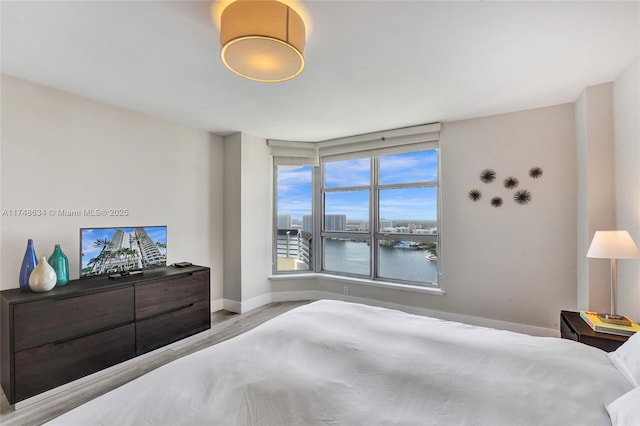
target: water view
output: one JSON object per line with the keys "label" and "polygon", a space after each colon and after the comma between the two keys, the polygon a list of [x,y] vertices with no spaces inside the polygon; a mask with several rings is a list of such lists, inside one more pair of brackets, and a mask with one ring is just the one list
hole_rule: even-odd
{"label": "water view", "polygon": [[[426,258],[432,253],[428,250],[379,246],[380,266],[379,276],[384,278],[422,282],[437,282],[437,262]],[[325,270],[339,272],[345,272],[368,275],[370,268],[369,246],[366,242],[332,239],[326,239],[324,254]]]}

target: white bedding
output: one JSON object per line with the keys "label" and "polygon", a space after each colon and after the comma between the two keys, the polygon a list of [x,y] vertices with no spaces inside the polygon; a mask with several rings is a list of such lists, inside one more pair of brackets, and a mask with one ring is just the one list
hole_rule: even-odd
{"label": "white bedding", "polygon": [[51,425],[179,425],[305,425],[309,424],[346,425],[610,425],[605,406],[633,388],[631,384],[612,364],[604,351],[565,339],[537,337],[450,322],[364,305],[324,300],[294,309],[242,335],[172,362],[52,420]]}

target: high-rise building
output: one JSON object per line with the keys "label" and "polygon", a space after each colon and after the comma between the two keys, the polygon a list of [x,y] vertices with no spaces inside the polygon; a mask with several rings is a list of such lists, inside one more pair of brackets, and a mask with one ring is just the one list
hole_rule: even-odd
{"label": "high-rise building", "polygon": [[145,228],[135,228],[134,232],[130,234],[130,242],[132,238],[140,250],[143,266],[160,265],[166,263],[166,256],[162,253],[158,247],[148,235],[144,229]]}
{"label": "high-rise building", "polygon": [[[124,247],[123,246],[123,245],[125,233],[122,229],[117,229],[114,234],[111,240],[111,250],[117,251],[118,250]],[[128,249],[128,244],[127,247]]]}
{"label": "high-rise building", "polygon": [[291,215],[289,214],[278,214],[277,219],[277,229],[292,229],[291,226]]}
{"label": "high-rise building", "polygon": [[380,231],[386,231],[384,230],[391,231],[392,231],[394,227],[394,223],[393,220],[381,219],[380,219],[379,223],[379,227]]}
{"label": "high-rise building", "polygon": [[311,214],[307,214],[303,215],[303,223],[302,230],[305,232],[309,232],[310,234],[313,230],[313,218]]}
{"label": "high-rise building", "polygon": [[149,236],[143,228],[135,228],[134,232],[126,232],[120,228],[116,230],[111,238],[109,247],[104,249],[100,256],[104,257],[93,265],[97,274],[136,269],[157,265],[166,265],[166,255]]}
{"label": "high-rise building", "polygon": [[329,214],[324,216],[324,231],[344,231],[347,229],[346,224],[346,214]]}
{"label": "high-rise building", "polygon": [[129,243],[129,239],[126,232],[121,229],[117,229],[111,238],[109,247],[104,247],[99,256],[100,260],[93,263],[93,268],[97,274],[140,268],[140,260],[130,255],[134,252],[130,251],[124,256],[125,249],[131,249]]}

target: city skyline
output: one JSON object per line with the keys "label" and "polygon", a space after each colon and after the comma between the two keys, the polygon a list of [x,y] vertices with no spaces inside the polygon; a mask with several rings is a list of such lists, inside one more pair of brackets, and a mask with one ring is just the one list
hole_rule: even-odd
{"label": "city skyline", "polygon": [[[399,219],[389,220],[383,217],[379,219],[380,229],[388,228],[409,229],[413,230],[430,231],[437,227],[437,220],[431,220]],[[325,215],[325,230],[369,230],[369,220],[347,220],[345,215]],[[312,232],[312,214],[307,214],[303,215],[302,219],[293,218],[288,214],[279,214],[277,217],[277,229],[282,230],[299,229],[306,232]],[[335,227],[336,220],[342,225]],[[341,217],[339,220],[335,217]]]}

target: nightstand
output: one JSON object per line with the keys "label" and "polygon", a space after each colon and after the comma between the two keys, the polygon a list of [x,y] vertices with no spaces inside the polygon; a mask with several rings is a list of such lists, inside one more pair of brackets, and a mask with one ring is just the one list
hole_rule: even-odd
{"label": "nightstand", "polygon": [[565,311],[561,311],[561,324],[560,322],[561,337],[579,342],[602,349],[608,352],[614,351],[625,342],[628,340],[628,336],[621,336],[613,334],[596,332],[581,318],[579,312]]}

